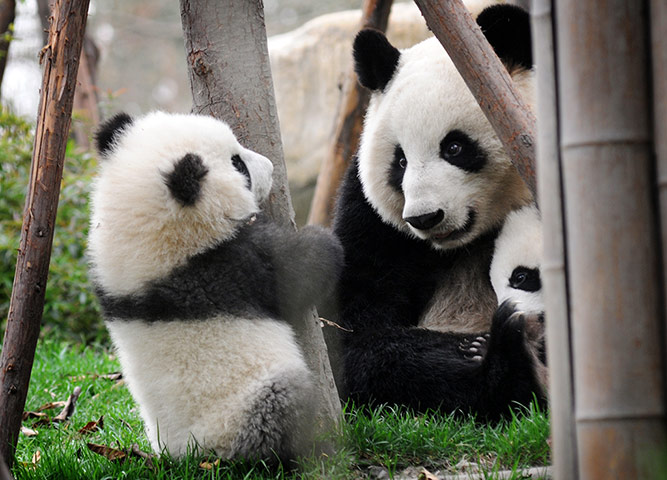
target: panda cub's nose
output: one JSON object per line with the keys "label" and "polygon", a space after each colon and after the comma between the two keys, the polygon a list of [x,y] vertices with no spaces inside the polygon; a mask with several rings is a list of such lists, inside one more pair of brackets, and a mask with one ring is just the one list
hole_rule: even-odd
{"label": "panda cub's nose", "polygon": [[420,230],[427,230],[432,228],[438,224],[443,220],[444,216],[444,212],[442,209],[438,209],[436,212],[432,212],[416,216],[406,217],[403,219],[413,227]]}

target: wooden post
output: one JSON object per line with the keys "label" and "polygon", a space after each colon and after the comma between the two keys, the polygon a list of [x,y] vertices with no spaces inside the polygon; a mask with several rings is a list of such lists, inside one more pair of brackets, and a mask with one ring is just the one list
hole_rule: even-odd
{"label": "wooden post", "polygon": [[563,172],[574,373],[579,476],[583,479],[653,478],[656,473],[648,464],[652,455],[665,454],[666,442],[662,300],[653,157],[647,0],[608,0],[603,3],[562,0],[557,3],[557,68],[560,110],[561,155]]}
{"label": "wooden post", "polygon": [[[308,223],[329,226],[332,219],[336,192],[344,173],[357,150],[362,129],[364,116],[370,97],[370,92],[359,84],[352,65],[344,81],[342,97],[336,119],[336,129],[326,157],[321,165],[309,214]],[[360,29],[371,27],[384,32],[387,28],[390,11],[393,0],[363,0]]]}
{"label": "wooden post", "polygon": [[8,57],[11,40],[13,33],[9,28],[13,24],[15,17],[16,0],[0,0],[0,86],[2,82]]}
{"label": "wooden post", "polygon": [[59,194],[79,59],[90,0],[59,0],[56,5],[55,16],[50,29],[49,43],[43,51],[44,72],[33,154],[31,175],[23,220],[23,226],[0,364],[0,455],[11,464],[13,458],[29,384],[30,375],[39,333]]}
{"label": "wooden post", "polygon": [[[185,35],[186,52],[194,103],[193,111],[221,119],[228,123],[243,145],[269,157],[274,163],[273,186],[265,210],[273,219],[295,229],[293,211],[288,186],[268,55],[262,0],[237,1],[229,0],[181,0],[182,23]],[[339,399],[331,370],[318,316],[313,308],[306,318],[291,320],[309,367],[314,374],[320,392],[317,399],[319,428],[323,432],[329,432],[339,420],[341,412]],[[327,453],[333,447],[324,442],[318,446]]]}
{"label": "wooden post", "polygon": [[559,149],[558,104],[554,48],[553,9],[552,0],[533,0],[532,9],[533,48],[536,63],[538,132],[537,151],[537,184],[544,231],[544,251],[541,273],[543,281],[546,311],[547,347],[550,386],[549,391],[554,475],[556,479],[577,480],[577,455],[574,419],[574,403],[567,276],[563,218],[563,200]]}
{"label": "wooden post", "polygon": [[461,0],[434,1],[430,0],[415,0],[428,25],[445,49],[499,137],[517,170],[536,198],[535,163],[535,118],[529,107],[517,92],[509,75]]}

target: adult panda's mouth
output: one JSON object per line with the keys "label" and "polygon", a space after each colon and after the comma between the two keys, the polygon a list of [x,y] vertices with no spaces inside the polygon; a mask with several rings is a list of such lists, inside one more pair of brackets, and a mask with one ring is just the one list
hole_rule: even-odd
{"label": "adult panda's mouth", "polygon": [[468,209],[468,213],[465,224],[460,228],[436,233],[430,236],[431,241],[441,242],[458,240],[459,239],[471,231],[475,224],[476,220],[476,211],[471,208]]}

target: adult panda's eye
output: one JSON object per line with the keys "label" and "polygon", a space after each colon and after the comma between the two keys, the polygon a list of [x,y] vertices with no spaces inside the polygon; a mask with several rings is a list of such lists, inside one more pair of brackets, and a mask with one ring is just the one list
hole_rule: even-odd
{"label": "adult panda's eye", "polygon": [[463,149],[463,145],[460,142],[456,141],[451,141],[453,142],[448,143],[445,148],[445,157],[448,158],[455,157],[462,153]]}
{"label": "adult panda's eye", "polygon": [[245,163],[239,155],[233,155],[231,161],[232,159],[232,164],[237,171],[242,174],[246,177],[246,185],[249,190],[252,184],[250,173]]}
{"label": "adult panda's eye", "polygon": [[405,157],[401,157],[398,161],[400,168],[405,169],[407,166],[407,160]]}

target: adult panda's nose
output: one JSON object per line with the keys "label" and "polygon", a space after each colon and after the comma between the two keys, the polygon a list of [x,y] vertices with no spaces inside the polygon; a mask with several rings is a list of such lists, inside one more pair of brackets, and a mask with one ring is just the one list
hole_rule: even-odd
{"label": "adult panda's nose", "polygon": [[403,219],[413,227],[419,230],[428,230],[432,228],[438,224],[443,220],[444,216],[444,212],[442,209],[438,209],[437,211],[415,216],[406,217]]}

